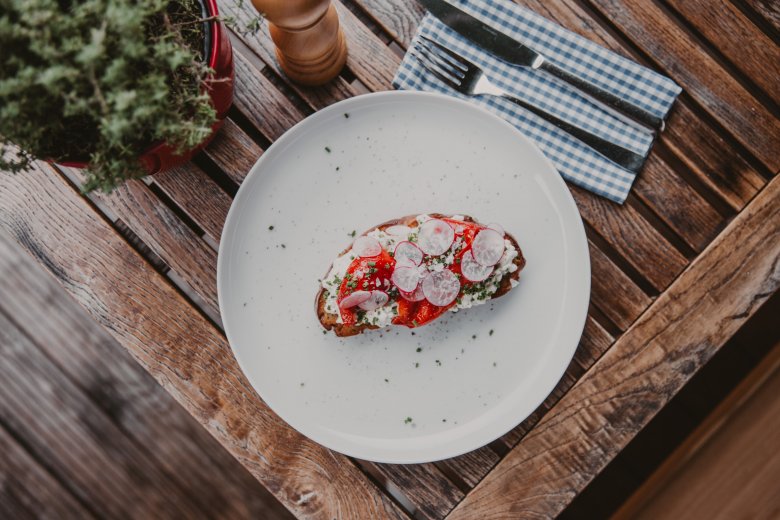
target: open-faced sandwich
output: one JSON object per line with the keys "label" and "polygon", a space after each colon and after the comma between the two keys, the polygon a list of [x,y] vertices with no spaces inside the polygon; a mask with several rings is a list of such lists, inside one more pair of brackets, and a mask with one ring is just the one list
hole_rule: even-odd
{"label": "open-faced sandwich", "polygon": [[381,328],[392,324],[414,328],[430,323],[448,311],[456,311],[478,305],[503,295],[516,286],[525,261],[517,241],[498,224],[482,225],[469,216],[457,215],[425,214],[400,218],[374,227],[354,240],[353,244],[336,259],[322,282],[316,301],[316,311],[321,324],[328,330],[333,330],[337,336],[352,336],[368,330]]}

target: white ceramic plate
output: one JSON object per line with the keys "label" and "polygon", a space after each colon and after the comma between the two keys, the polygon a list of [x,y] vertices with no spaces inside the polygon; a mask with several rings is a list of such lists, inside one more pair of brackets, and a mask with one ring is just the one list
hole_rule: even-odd
{"label": "white ceramic plate", "polygon": [[[589,255],[582,222],[569,191],[552,165],[528,139],[502,120],[468,103],[431,93],[385,92],[351,98],[320,111],[290,129],[257,162],[238,192],[226,222],[219,253],[218,282],[220,308],[227,336],[244,373],[265,402],[296,430],[327,447],[357,458],[389,463],[418,463],[456,456],[490,443],[526,418],[554,388],[572,358],[584,326],[590,291]],[[517,238],[527,261],[519,286],[505,296],[413,331],[398,327],[343,339],[324,333],[313,309],[319,283],[333,259],[353,240],[349,235],[396,217],[425,212],[471,215],[483,223],[498,222]]]}

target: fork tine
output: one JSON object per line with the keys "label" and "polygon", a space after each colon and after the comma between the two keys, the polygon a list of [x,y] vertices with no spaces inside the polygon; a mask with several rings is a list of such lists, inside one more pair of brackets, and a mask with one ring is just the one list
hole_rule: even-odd
{"label": "fork tine", "polygon": [[412,51],[413,56],[419,60],[425,69],[426,69],[441,81],[453,89],[458,90],[460,86],[460,80],[441,68],[425,54],[421,48],[416,46]]}
{"label": "fork tine", "polygon": [[434,49],[428,46],[425,42],[421,41],[415,43],[415,47],[419,50],[430,60],[438,65],[442,69],[446,71],[451,75],[461,79],[463,78],[465,74],[460,68],[456,67],[448,60],[443,57]]}
{"label": "fork tine", "polygon": [[421,40],[437,51],[437,54],[441,56],[453,65],[459,68],[464,72],[468,72],[468,69],[476,66],[473,63],[441,44],[421,34],[420,39]]}

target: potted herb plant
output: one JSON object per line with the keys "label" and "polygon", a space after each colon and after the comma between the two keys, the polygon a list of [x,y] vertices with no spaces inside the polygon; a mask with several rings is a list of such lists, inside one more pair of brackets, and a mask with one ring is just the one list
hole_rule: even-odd
{"label": "potted herb plant", "polygon": [[97,188],[108,191],[124,180],[160,171],[186,161],[213,137],[232,103],[234,70],[231,44],[220,20],[215,0],[0,0],[0,170],[20,171],[37,158],[86,169],[85,192]]}

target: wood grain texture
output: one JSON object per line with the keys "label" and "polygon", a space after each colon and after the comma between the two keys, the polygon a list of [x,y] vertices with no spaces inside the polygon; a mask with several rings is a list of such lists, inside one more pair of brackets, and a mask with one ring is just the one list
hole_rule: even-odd
{"label": "wood grain texture", "polygon": [[223,127],[206,149],[204,153],[219,166],[222,171],[234,182],[240,185],[254,164],[263,153],[263,149],[253,140],[237,125],[231,119],[227,119]]}
{"label": "wood grain texture", "polygon": [[356,0],[374,19],[382,25],[383,29],[387,32],[403,47],[408,47],[425,12],[424,7],[415,0],[408,1],[382,0]]}
{"label": "wood grain texture", "polygon": [[591,0],[592,5],[662,67],[663,71],[681,85],[690,96],[694,99],[738,141],[762,161],[770,171],[780,170],[780,156],[774,152],[780,148],[780,121],[734,78],[654,2],[630,2],[619,0]]}
{"label": "wood grain texture", "polygon": [[646,278],[657,290],[663,290],[683,269],[688,263],[687,259],[654,227],[634,208],[629,205],[619,206],[605,199],[596,196],[580,188],[570,185],[571,192],[584,220],[588,222],[600,236],[622,255],[629,264]]}
{"label": "wood grain texture", "polygon": [[401,60],[387,45],[358,20],[356,16],[337,0],[335,2],[345,33],[350,44],[350,50],[347,62],[347,66],[352,70],[356,77],[372,91],[390,90],[392,80]]}
{"label": "wood grain texture", "polygon": [[705,38],[725,56],[734,66],[766,92],[775,103],[780,102],[780,48],[736,7],[731,1],[719,1],[716,7],[711,0],[666,0],[667,4],[683,17]]}
{"label": "wood grain texture", "polygon": [[651,298],[626,275],[593,243],[589,242],[592,275],[591,280],[591,302],[597,306],[610,320],[623,331],[651,304]]}
{"label": "wood grain texture", "polygon": [[0,517],[17,520],[36,519],[46,520],[89,519],[96,517],[83,506],[19,444],[4,429],[0,427]]}
{"label": "wood grain texture", "polygon": [[506,518],[555,516],[595,476],[715,352],[719,349],[780,285],[780,202],[780,179],[774,179],[705,251],[579,381],[542,420],[453,511],[450,518]]}
{"label": "wood grain texture", "polygon": [[768,23],[776,30],[780,31],[780,4],[775,0],[740,0],[749,6]]}
{"label": "wood grain texture", "polygon": [[[72,382],[133,442],[147,451],[164,473],[186,493],[187,500],[193,503],[204,517],[285,519],[290,517],[289,513],[228,453],[184,410],[170,397],[138,363],[79,307],[50,276],[17,245],[0,232],[0,279],[5,280],[0,290],[0,308],[34,341],[37,348]],[[90,442],[101,444],[100,438]]]}
{"label": "wood grain texture", "polygon": [[238,368],[225,339],[155,272],[60,178],[43,166],[44,170],[0,177],[0,228],[16,237],[23,230],[27,234],[26,249],[40,260],[78,302],[122,344],[147,371],[235,457],[289,509],[300,517],[323,518],[401,518],[405,515],[387,498],[347,459],[323,448],[292,430],[259,399]]}
{"label": "wood grain texture", "polygon": [[[179,485],[161,471],[147,452],[128,439],[91,400],[60,372],[4,314],[0,312],[0,377],[4,383],[0,387],[0,421],[19,438],[23,438],[36,459],[45,461],[47,469],[61,481],[68,483],[69,489],[82,503],[90,503],[99,517],[157,517],[170,518],[197,515],[198,507],[190,502]],[[92,439],[102,439],[99,444]]]}
{"label": "wood grain texture", "polygon": [[273,141],[280,137],[286,130],[302,119],[305,115],[299,110],[266,78],[259,71],[243,54],[236,49],[234,54],[236,81],[234,104],[268,140]]}
{"label": "wood grain texture", "polygon": [[110,194],[94,192],[91,196],[116,215],[167,265],[176,272],[187,285],[205,302],[209,312],[215,315],[219,315],[215,274],[217,253],[191,229],[143,183],[138,180],[132,180],[119,187]]}
{"label": "wood grain texture", "polygon": [[463,498],[464,494],[433,464],[417,464],[405,465],[368,463],[381,475],[391,480],[404,494],[416,508],[415,518],[437,519],[442,518]]}
{"label": "wood grain texture", "polygon": [[220,239],[223,225],[230,207],[232,200],[222,189],[199,168],[191,162],[157,174],[149,178],[152,184],[160,188],[163,193],[169,198],[217,244]]}
{"label": "wood grain texture", "polygon": [[453,475],[469,488],[474,487],[489,471],[500,459],[497,453],[487,446],[481,448],[457,457],[443,460],[436,463],[437,467],[448,475]]}

